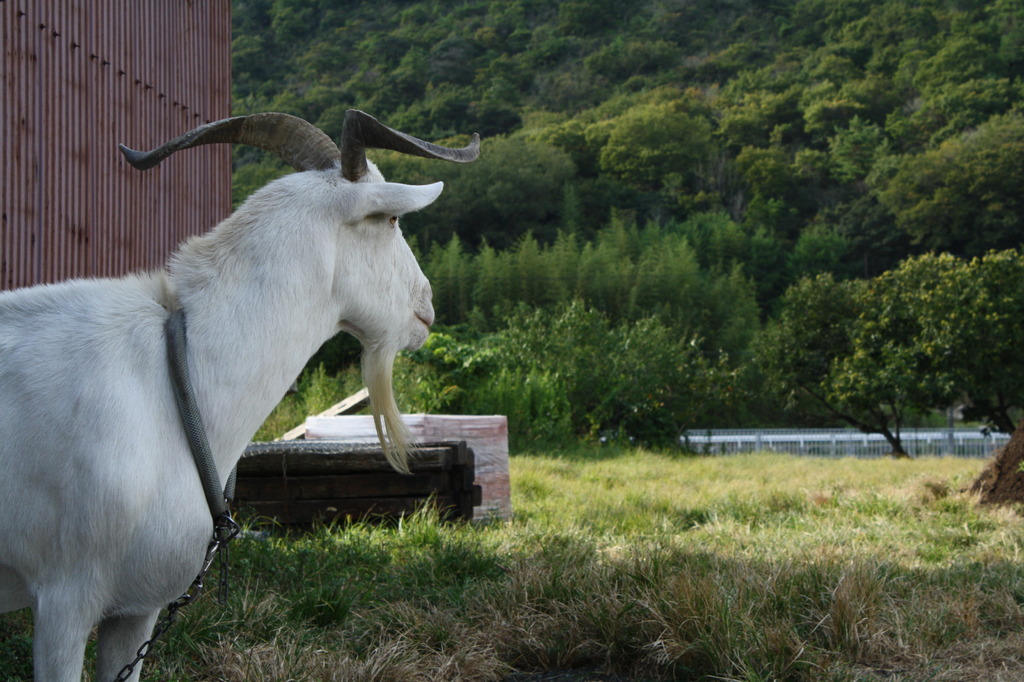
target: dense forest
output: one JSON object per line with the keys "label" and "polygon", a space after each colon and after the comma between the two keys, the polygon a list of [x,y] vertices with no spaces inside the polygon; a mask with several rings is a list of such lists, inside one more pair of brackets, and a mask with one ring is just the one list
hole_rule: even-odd
{"label": "dense forest", "polygon": [[[1003,384],[1023,363],[1024,282],[1020,252],[1024,237],[1024,5],[1014,0],[734,0],[438,1],[234,0],[233,33],[234,112],[277,110],[303,116],[337,138],[345,109],[357,107],[404,131],[431,140],[457,144],[473,131],[484,135],[482,158],[466,167],[382,154],[375,158],[388,179],[406,182],[446,181],[446,192],[428,211],[403,217],[403,228],[433,284],[440,326],[425,348],[403,359],[412,409],[503,410],[523,443],[565,432],[582,437],[674,441],[685,428],[766,425],[846,424],[891,435],[897,452],[899,428],[956,406],[970,419],[1010,429],[1024,404],[1024,390]],[[258,150],[237,149],[234,182],[236,201],[287,169]],[[339,339],[313,361],[339,373],[355,347]]]}

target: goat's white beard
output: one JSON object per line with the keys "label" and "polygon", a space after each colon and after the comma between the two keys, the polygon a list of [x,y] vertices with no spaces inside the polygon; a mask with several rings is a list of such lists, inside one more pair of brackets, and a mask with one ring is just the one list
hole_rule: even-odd
{"label": "goat's white beard", "polygon": [[397,351],[379,347],[365,349],[362,356],[362,367],[363,377],[369,393],[374,424],[383,450],[390,464],[397,470],[403,473],[409,473],[408,459],[411,436],[402,418],[394,397],[393,386],[393,364]]}

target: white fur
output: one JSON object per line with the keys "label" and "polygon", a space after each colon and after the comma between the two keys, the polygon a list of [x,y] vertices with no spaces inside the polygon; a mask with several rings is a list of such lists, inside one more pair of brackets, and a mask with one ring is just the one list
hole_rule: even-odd
{"label": "white fur", "polygon": [[[170,307],[186,310],[191,377],[221,478],[233,468],[250,438],[318,347],[341,329],[355,334],[365,346],[365,364],[390,376],[390,361],[398,350],[422,346],[433,318],[430,287],[392,217],[428,206],[439,194],[443,185],[413,186],[385,183],[373,166],[360,183],[348,183],[335,171],[296,173],[267,185],[209,234],[188,241],[163,272],[116,279],[70,281],[0,294],[0,561],[0,612],[28,607],[34,610],[34,661],[36,682],[80,682],[85,641],[94,625],[99,625],[97,681],[112,680],[149,634],[159,609],[185,591],[199,569],[213,525],[174,403],[166,361],[164,325]],[[393,421],[391,388],[376,381],[375,412]],[[405,443],[397,442],[388,451],[403,454]]]}

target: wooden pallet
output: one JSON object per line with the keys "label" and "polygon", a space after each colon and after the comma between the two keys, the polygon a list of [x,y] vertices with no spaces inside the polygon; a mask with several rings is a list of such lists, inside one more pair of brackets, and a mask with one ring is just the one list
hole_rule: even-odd
{"label": "wooden pallet", "polygon": [[446,519],[472,520],[475,506],[481,505],[481,488],[475,484],[474,452],[461,441],[419,445],[410,455],[411,475],[399,474],[392,469],[381,449],[363,444],[328,441],[251,443],[238,465],[235,508],[249,509],[259,516],[272,518],[285,525],[305,525],[318,521],[395,519],[412,513],[427,504],[435,506]]}
{"label": "wooden pallet", "polygon": [[[507,417],[500,415],[463,415],[403,414],[402,418],[413,439],[422,442],[450,442],[465,441],[475,454],[476,483],[482,487],[482,502],[476,518],[485,517],[492,520],[509,519],[512,515],[509,462]],[[305,438],[308,442],[323,439],[365,444],[376,447],[378,440],[376,429],[371,416],[318,416],[306,418]]]}

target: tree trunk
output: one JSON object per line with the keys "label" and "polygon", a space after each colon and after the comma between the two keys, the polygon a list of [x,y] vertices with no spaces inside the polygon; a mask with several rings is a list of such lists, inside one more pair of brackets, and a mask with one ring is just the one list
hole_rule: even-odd
{"label": "tree trunk", "polygon": [[910,458],[910,455],[907,453],[902,444],[901,438],[887,429],[883,429],[878,432],[883,435],[891,446],[891,456],[898,459]]}
{"label": "tree trunk", "polygon": [[[896,459],[911,458],[903,446],[900,437],[894,434],[885,426],[878,427],[838,410],[828,402],[825,398],[806,386],[800,386],[806,393],[820,404],[831,414],[865,433],[877,433],[883,435],[889,443],[892,449],[890,454]],[[884,424],[888,424],[888,419],[875,414],[876,420]],[[897,419],[897,424],[903,423]]]}
{"label": "tree trunk", "polygon": [[1015,429],[1013,422],[1009,415],[1009,407],[1000,395],[999,397],[998,406],[993,415],[992,424],[1000,431],[1004,433],[1013,433]]}

